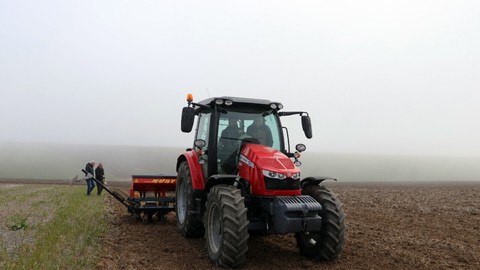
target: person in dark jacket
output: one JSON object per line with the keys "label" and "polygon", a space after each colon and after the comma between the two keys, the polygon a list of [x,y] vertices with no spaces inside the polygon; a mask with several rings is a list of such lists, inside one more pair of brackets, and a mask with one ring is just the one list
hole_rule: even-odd
{"label": "person in dark jacket", "polygon": [[85,169],[86,172],[85,179],[87,183],[87,195],[89,196],[94,188],[95,187],[94,174],[94,167],[96,163],[94,160],[92,160],[86,164]]}
{"label": "person in dark jacket", "polygon": [[247,134],[255,138],[263,145],[270,146],[270,148],[273,144],[273,142],[272,133],[270,129],[265,123],[265,119],[261,116],[257,116],[254,120],[253,124],[248,127],[247,130]]}
{"label": "person in dark jacket", "polygon": [[218,151],[217,155],[221,161],[221,166],[222,170],[226,173],[234,173],[237,167],[236,153],[238,152],[240,146],[240,142],[239,137],[244,133],[242,128],[239,127],[239,119],[235,117],[228,118],[229,124],[221,133],[218,146]]}
{"label": "person in dark jacket", "polygon": [[228,121],[229,121],[229,125],[222,131],[221,136],[219,141],[220,145],[218,145],[222,148],[234,148],[238,147],[238,141],[235,141],[244,133],[243,130],[238,125],[238,119],[234,117],[230,117]]}
{"label": "person in dark jacket", "polygon": [[[95,179],[100,182],[100,183],[105,184],[105,177],[103,165],[102,163],[99,163],[96,169],[95,170]],[[99,185],[97,185],[97,195],[101,195],[102,189],[103,191],[103,186]]]}

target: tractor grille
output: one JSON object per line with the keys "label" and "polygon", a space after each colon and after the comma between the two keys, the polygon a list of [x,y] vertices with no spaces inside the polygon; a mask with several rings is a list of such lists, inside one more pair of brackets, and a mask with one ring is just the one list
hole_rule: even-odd
{"label": "tractor grille", "polygon": [[300,182],[299,180],[295,180],[291,178],[286,178],[282,180],[276,179],[274,178],[264,177],[266,189],[271,190],[296,190],[300,189]]}

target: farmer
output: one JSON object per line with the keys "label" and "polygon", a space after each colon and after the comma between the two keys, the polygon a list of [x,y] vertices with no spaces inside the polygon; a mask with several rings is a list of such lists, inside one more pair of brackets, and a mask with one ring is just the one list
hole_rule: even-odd
{"label": "farmer", "polygon": [[89,197],[92,190],[93,190],[95,186],[94,175],[94,167],[96,163],[95,160],[92,160],[86,164],[85,169],[86,173],[85,178],[87,185],[87,194]]}
{"label": "farmer", "polygon": [[[103,184],[105,184],[105,176],[104,171],[103,164],[100,162],[95,170],[95,179]],[[101,195],[102,189],[103,191],[103,186],[99,185],[97,185],[97,195]]]}
{"label": "farmer", "polygon": [[259,140],[260,144],[268,146],[272,147],[273,143],[272,133],[269,127],[265,124],[265,120],[263,116],[259,115],[254,119],[254,120],[253,124],[248,127],[247,130],[247,134]]}
{"label": "farmer", "polygon": [[239,149],[239,137],[244,133],[243,129],[238,126],[239,118],[233,116],[228,119],[229,123],[227,127],[222,131],[218,146],[218,155],[221,161],[222,161],[221,166],[222,170],[226,173],[234,173],[237,167],[236,154]]}
{"label": "farmer", "polygon": [[238,147],[238,142],[234,141],[237,139],[243,134],[243,129],[241,129],[238,125],[238,123],[239,119],[233,116],[234,117],[232,117],[228,119],[229,123],[227,127],[222,131],[220,139],[220,147],[223,148],[234,148]]}

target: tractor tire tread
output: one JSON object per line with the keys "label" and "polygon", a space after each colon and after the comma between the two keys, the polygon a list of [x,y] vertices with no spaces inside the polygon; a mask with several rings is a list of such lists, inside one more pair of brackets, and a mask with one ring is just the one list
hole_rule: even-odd
{"label": "tractor tire tread", "polygon": [[322,210],[321,215],[323,220],[321,230],[318,238],[319,238],[314,247],[309,246],[303,242],[302,237],[300,233],[296,233],[297,243],[300,249],[300,253],[304,256],[318,260],[327,261],[332,261],[337,259],[341,254],[345,241],[345,233],[346,229],[345,220],[345,215],[343,211],[343,205],[339,199],[338,195],[323,186],[315,185],[309,185],[302,190],[302,194],[309,195],[318,201],[322,206]]}
{"label": "tractor tire tread", "polygon": [[[243,264],[246,260],[246,254],[248,250],[247,241],[249,237],[248,232],[247,210],[244,204],[244,199],[239,190],[232,186],[226,185],[218,185],[211,189],[207,199],[207,212],[204,217],[206,243],[210,258],[216,265],[227,267],[235,267]],[[220,220],[223,224],[223,228],[220,247],[216,254],[211,246],[208,228],[208,219],[210,206],[216,204],[221,214]]]}
{"label": "tractor tire tread", "polygon": [[[190,170],[186,161],[180,164],[177,180],[177,188],[180,178],[182,178],[182,181],[186,181],[186,183],[183,183],[187,189],[186,194],[183,195],[187,197],[186,204],[187,208],[186,210],[184,224],[180,224],[177,217],[177,226],[182,235],[187,238],[196,238],[200,237],[204,235],[204,228],[202,222],[192,213],[194,209],[193,189]],[[178,194],[176,194],[176,198],[179,198]],[[178,216],[178,210],[176,210],[177,214]]]}

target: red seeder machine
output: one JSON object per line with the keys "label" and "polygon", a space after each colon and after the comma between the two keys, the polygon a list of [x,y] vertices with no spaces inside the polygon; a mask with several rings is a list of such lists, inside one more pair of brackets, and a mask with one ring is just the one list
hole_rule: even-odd
{"label": "red seeder machine", "polygon": [[155,214],[161,221],[168,212],[174,211],[175,197],[173,196],[176,186],[176,176],[156,175],[132,175],[132,186],[130,189],[129,196],[126,198],[120,194],[111,190],[101,182],[95,179],[96,184],[101,186],[109,193],[124,205],[125,205],[130,213],[137,219],[139,219],[146,216],[149,221],[152,221]]}

